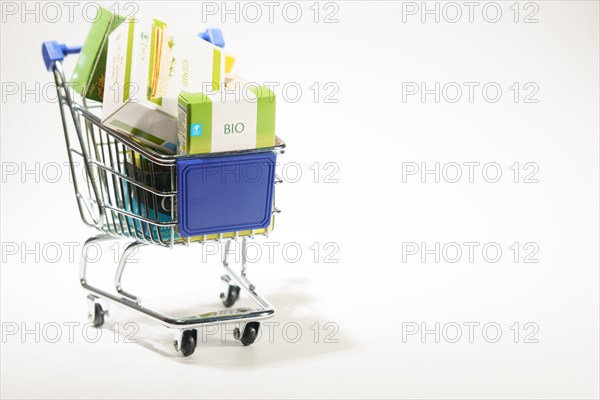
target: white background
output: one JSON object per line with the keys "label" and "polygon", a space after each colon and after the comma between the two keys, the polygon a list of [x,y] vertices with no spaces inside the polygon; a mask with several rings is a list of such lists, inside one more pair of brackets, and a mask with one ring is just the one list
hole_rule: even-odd
{"label": "white background", "polygon": [[[222,27],[228,50],[237,56],[235,72],[257,82],[298,83],[303,96],[295,103],[278,91],[278,133],[289,147],[280,160],[288,174],[276,198],[283,212],[269,241],[279,243],[271,263],[263,240],[263,257],[249,269],[259,291],[278,308],[271,343],[266,336],[247,349],[212,334],[189,359],[177,356],[171,346],[171,332],[114,306],[109,325],[134,321],[139,328],[132,345],[106,327],[97,343],[85,339],[86,304],[77,276],[78,257],[69,257],[70,242],[78,253],[84,240],[95,233],[80,222],[66,166],[57,182],[55,164],[67,161],[58,109],[40,53],[42,40],[81,44],[89,28],[78,2],[71,23],[66,5],[57,21],[53,10],[30,14],[3,12],[1,30],[1,68],[2,90],[1,131],[2,182],[1,199],[2,266],[1,271],[1,394],[3,398],[206,397],[235,398],[301,397],[508,398],[597,398],[599,394],[598,154],[599,150],[599,2],[538,1],[535,24],[522,22],[535,8],[519,4],[519,23],[509,2],[499,3],[503,16],[494,24],[483,19],[481,2],[470,24],[466,5],[461,20],[450,24],[449,18],[402,14],[410,5],[399,2],[337,2],[336,24],[321,22],[334,9],[321,4],[318,24],[310,3],[302,3],[302,18],[297,24],[286,21],[278,7],[270,24],[265,5],[261,22],[234,21],[235,16],[205,16],[200,2],[136,3],[142,12],[177,24],[192,32],[209,27]],[[125,286],[151,304],[182,314],[220,308],[218,256],[202,266],[202,247],[175,250],[147,249],[135,257],[140,261],[125,273]],[[452,82],[479,82],[473,102],[468,101],[466,89],[458,103],[415,95],[402,102],[403,82],[425,82],[428,88]],[[480,162],[472,184],[465,173],[457,184],[428,175],[423,183],[419,174],[402,178],[403,163],[436,164]],[[479,243],[472,264],[465,252],[458,262],[403,254],[403,243]],[[536,103],[515,102],[510,86],[519,81],[522,97],[527,82],[537,85]],[[106,250],[107,260],[94,264],[98,284],[111,285],[112,252]],[[496,184],[485,181],[480,167],[491,161],[499,164],[503,175]],[[480,251],[485,243],[497,243],[503,252],[499,262],[486,262]],[[504,90],[495,104],[482,98],[481,87],[492,81]],[[439,322],[439,344],[434,334],[403,336],[408,326],[433,329]],[[537,166],[536,183],[524,183],[524,164],[530,162]],[[525,263],[523,246],[531,241],[538,249],[535,263]],[[336,103],[325,102],[327,82],[337,84]],[[297,263],[291,250],[285,258],[281,249],[288,243],[303,250]],[[484,337],[481,327],[490,322],[503,331],[495,344],[493,328]],[[462,327],[462,337],[452,344],[454,323]],[[465,323],[478,323],[471,344]],[[510,166],[517,162],[522,170],[516,184]],[[510,247],[517,241],[521,249],[517,262]],[[55,323],[62,327],[58,343],[48,341],[56,336]],[[39,332],[39,344],[34,333],[21,336],[23,328]],[[316,103],[310,87],[321,87]],[[70,341],[68,323],[77,323]],[[64,68],[70,71],[75,61],[69,58]],[[293,344],[297,326],[303,335]],[[5,335],[17,325],[18,334]],[[336,248],[330,262],[324,258]]]}

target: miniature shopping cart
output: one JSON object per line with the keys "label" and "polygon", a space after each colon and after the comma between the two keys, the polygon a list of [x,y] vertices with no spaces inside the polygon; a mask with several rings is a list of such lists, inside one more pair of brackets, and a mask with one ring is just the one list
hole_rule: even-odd
{"label": "miniature shopping cart", "polygon": [[[277,137],[275,146],[244,151],[186,156],[163,155],[136,141],[135,137],[113,130],[101,124],[98,114],[101,105],[81,99],[79,103],[65,79],[62,62],[66,55],[79,52],[80,48],[71,48],[56,42],[44,42],[42,49],[46,66],[54,75],[70,166],[79,213],[86,224],[97,229],[100,233],[86,241],[81,255],[80,283],[88,293],[90,307],[89,318],[95,327],[101,327],[107,314],[104,305],[108,300],[126,306],[158,321],[169,328],[175,328],[175,348],[185,356],[192,355],[196,346],[198,328],[206,324],[237,323],[233,333],[236,340],[247,346],[256,340],[262,319],[270,317],[276,312],[273,306],[257,293],[247,276],[246,248],[247,238],[253,239],[257,235],[268,235],[274,225],[274,217],[279,211],[274,205],[274,187],[282,181],[275,174],[276,155],[283,153],[285,144]],[[141,246],[154,245],[170,248],[217,240],[225,245],[223,264],[225,271],[222,280],[226,288],[220,298],[228,309],[186,317],[174,317],[143,306],[140,298],[123,290],[122,275],[132,253]],[[89,247],[101,241],[116,238],[131,240],[120,256],[114,280],[115,291],[99,289],[88,282],[86,273]],[[230,264],[228,256],[231,243],[239,239],[241,243],[241,273],[236,273]],[[257,304],[257,308],[232,308],[242,291]]]}

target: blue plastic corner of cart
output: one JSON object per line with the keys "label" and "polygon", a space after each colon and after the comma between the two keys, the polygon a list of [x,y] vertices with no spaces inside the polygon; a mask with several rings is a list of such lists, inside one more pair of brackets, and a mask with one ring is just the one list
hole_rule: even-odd
{"label": "blue plastic corner of cart", "polygon": [[276,159],[276,154],[269,152],[235,155],[185,158],[177,161],[178,196],[178,229],[180,234],[185,237],[267,228],[271,221]]}
{"label": "blue plastic corner of cart", "polygon": [[199,33],[197,36],[207,41],[220,48],[224,48],[225,44],[224,38],[221,30],[217,28],[207,29],[203,32]]}
{"label": "blue plastic corner of cart", "polygon": [[63,61],[66,55],[70,54],[79,53],[81,50],[81,46],[77,46],[69,47],[67,45],[59,43],[55,41],[48,41],[42,43],[42,53],[45,65],[48,71],[52,70],[53,65],[57,61]]}

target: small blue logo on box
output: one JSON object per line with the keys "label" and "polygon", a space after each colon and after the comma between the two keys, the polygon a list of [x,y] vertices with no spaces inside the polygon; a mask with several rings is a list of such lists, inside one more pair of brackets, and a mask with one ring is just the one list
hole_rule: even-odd
{"label": "small blue logo on box", "polygon": [[202,124],[191,124],[190,129],[190,134],[192,137],[197,136],[201,136],[202,134]]}

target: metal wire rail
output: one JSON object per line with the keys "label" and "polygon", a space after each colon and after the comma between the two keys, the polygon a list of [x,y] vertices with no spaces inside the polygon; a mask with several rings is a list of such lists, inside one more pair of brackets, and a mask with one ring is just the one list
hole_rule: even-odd
{"label": "metal wire rail", "polygon": [[[174,342],[176,350],[187,356],[193,354],[197,340],[197,327],[206,324],[237,322],[234,337],[244,345],[252,344],[256,339],[260,326],[258,320],[272,316],[276,310],[267,300],[257,294],[255,287],[247,278],[246,248],[247,239],[260,235],[268,236],[274,224],[275,215],[280,212],[273,204],[270,224],[267,228],[208,234],[192,237],[182,237],[177,230],[177,199],[178,195],[177,164],[178,156],[161,154],[136,141],[134,137],[104,126],[96,113],[100,104],[74,101],[76,97],[65,78],[62,61],[65,55],[76,52],[54,42],[47,42],[42,45],[47,68],[53,72],[71,172],[79,212],[83,222],[101,232],[86,241],[81,255],[80,282],[88,294],[90,307],[89,318],[97,328],[102,326],[108,313],[99,300],[104,299],[126,306],[158,321],[169,328],[176,328]],[[135,249],[147,245],[156,245],[169,248],[179,245],[189,245],[193,242],[221,241],[226,240],[223,260],[224,274],[221,278],[227,288],[220,296],[226,308],[233,306],[242,290],[255,302],[258,308],[236,308],[182,317],[174,317],[143,306],[139,297],[125,291],[122,284],[122,277],[129,258]],[[87,279],[87,252],[90,245],[106,240],[119,238],[133,241],[124,249],[120,257],[114,279],[115,293],[92,286]],[[251,150],[193,156],[200,158],[270,152],[282,154],[286,145],[277,137],[275,146]],[[242,246],[241,274],[236,273],[229,264],[228,255],[231,241],[240,238]],[[48,62],[46,52],[58,51],[56,46],[62,46],[63,51]],[[281,178],[275,177],[274,185],[282,182]]]}

